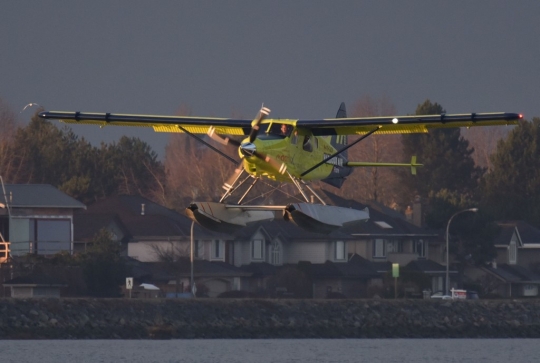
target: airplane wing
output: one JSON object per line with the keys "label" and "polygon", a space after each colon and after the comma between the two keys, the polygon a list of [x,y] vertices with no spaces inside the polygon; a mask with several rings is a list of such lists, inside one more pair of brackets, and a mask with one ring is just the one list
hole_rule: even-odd
{"label": "airplane wing", "polygon": [[214,127],[217,134],[240,135],[249,135],[250,133],[252,120],[223,118],[180,116],[141,115],[131,114],[96,113],[82,112],[48,111],[38,113],[40,117],[46,119],[56,119],[64,123],[75,124],[85,124],[96,125],[101,127],[110,126],[119,126],[150,127],[156,132],[181,133],[185,130],[191,133],[198,134],[207,134],[209,127]]}
{"label": "airplane wing", "polygon": [[482,126],[509,125],[516,125],[523,115],[515,113],[504,113],[479,113],[457,114],[424,115],[404,116],[371,117],[353,118],[333,118],[329,119],[297,120],[295,126],[310,129],[314,135],[320,136],[325,135],[340,135],[365,134],[379,127],[376,134],[394,134],[427,133],[430,129],[441,128],[469,127]]}
{"label": "airplane wing", "polygon": [[[410,116],[365,117],[357,118],[337,118],[302,120],[277,120],[267,119],[262,123],[279,122],[286,122],[302,128],[310,129],[314,135],[320,136],[327,135],[342,135],[365,134],[379,128],[376,134],[393,134],[426,133],[431,129],[441,128],[467,127],[501,125],[516,125],[523,115],[515,113],[471,113],[467,114],[450,114]],[[53,111],[39,112],[39,117],[46,119],[57,119],[63,123],[97,125],[101,127],[110,126],[120,126],[151,127],[156,132],[181,133],[186,131],[196,134],[206,134],[210,127],[214,127],[216,133],[230,135],[249,135],[253,120],[241,119],[183,116],[170,116],[148,115],[100,113]]]}

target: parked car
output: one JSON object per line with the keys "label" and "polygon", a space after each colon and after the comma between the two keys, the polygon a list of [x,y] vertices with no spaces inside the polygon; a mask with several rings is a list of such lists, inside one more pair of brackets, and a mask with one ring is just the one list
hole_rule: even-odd
{"label": "parked car", "polygon": [[452,297],[451,295],[447,295],[445,292],[441,291],[438,291],[431,295],[432,300],[433,299],[441,299],[445,300],[448,299],[452,299]]}

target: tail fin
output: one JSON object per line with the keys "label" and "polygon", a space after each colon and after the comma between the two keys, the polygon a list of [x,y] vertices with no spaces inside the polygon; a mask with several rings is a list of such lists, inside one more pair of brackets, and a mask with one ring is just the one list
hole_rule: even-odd
{"label": "tail fin", "polygon": [[[347,136],[345,135],[332,135],[331,138],[330,142],[331,144],[336,150],[340,150],[347,145]],[[342,102],[337,112],[336,117],[337,118],[347,118],[347,114],[346,107],[344,102]],[[346,151],[341,154],[340,155],[346,160],[344,161],[348,160],[347,151]]]}

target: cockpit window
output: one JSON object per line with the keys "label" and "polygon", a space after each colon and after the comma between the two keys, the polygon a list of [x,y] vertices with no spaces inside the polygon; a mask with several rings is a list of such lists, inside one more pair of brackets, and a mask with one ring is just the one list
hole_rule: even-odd
{"label": "cockpit window", "polygon": [[289,136],[293,128],[291,125],[284,124],[274,123],[268,132],[269,134],[287,137]]}

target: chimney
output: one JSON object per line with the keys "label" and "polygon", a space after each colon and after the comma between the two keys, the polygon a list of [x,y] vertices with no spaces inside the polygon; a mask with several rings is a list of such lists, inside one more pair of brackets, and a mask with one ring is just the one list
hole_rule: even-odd
{"label": "chimney", "polygon": [[406,220],[412,223],[413,217],[413,210],[410,205],[409,205],[405,211],[405,214]]}
{"label": "chimney", "polygon": [[421,199],[419,195],[416,195],[414,199],[412,215],[413,219],[412,220],[413,224],[419,227],[422,227],[422,208]]}
{"label": "chimney", "polygon": [[145,213],[145,205],[143,202],[141,205],[141,215],[143,215],[144,217]]}

